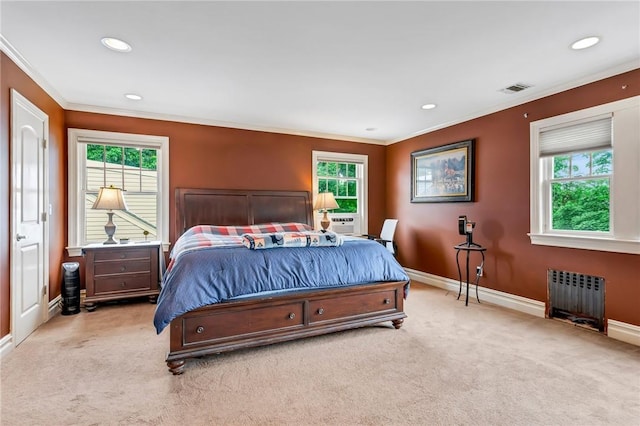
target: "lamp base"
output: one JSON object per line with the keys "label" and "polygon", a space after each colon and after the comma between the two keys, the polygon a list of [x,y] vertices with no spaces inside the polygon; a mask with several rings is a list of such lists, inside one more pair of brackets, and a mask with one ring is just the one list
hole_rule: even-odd
{"label": "lamp base", "polygon": [[321,232],[326,232],[330,225],[330,221],[327,215],[327,211],[325,209],[323,216],[322,220],[321,220],[320,224],[323,229],[322,228]]}
{"label": "lamp base", "polygon": [[117,244],[117,241],[114,240],[113,236],[115,233],[117,227],[112,221],[113,216],[114,212],[108,212],[108,221],[104,228],[108,238],[107,240],[102,243],[105,244]]}

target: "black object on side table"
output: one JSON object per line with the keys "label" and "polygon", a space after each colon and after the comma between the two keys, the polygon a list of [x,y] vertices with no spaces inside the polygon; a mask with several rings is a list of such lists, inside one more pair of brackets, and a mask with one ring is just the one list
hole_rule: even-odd
{"label": "black object on side table", "polygon": [[484,253],[487,249],[480,245],[472,242],[469,237],[466,242],[453,246],[456,250],[456,259],[459,276],[459,289],[458,300],[460,297],[463,283],[459,259],[459,255],[461,251],[466,251],[466,295],[465,306],[468,306],[469,292],[469,260],[471,252],[479,252],[482,256],[482,261],[476,273],[476,279],[475,283],[476,289],[476,297],[479,304],[478,287],[481,271],[483,271],[485,257]]}

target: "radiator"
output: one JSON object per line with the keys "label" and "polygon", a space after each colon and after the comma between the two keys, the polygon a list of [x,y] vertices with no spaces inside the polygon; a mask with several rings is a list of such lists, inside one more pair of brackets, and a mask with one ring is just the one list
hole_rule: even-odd
{"label": "radiator", "polygon": [[568,319],[575,323],[589,326],[604,331],[604,306],[605,278],[572,272],[553,270],[549,269],[548,274],[550,317],[558,317]]}

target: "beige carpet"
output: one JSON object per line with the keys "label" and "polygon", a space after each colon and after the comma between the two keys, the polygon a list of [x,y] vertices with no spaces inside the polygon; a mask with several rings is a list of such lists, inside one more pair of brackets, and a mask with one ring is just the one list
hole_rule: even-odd
{"label": "beige carpet", "polygon": [[559,321],[537,318],[489,305],[457,301],[454,294],[414,283],[406,305],[408,317],[400,331],[385,325],[188,361],[184,376],[171,376],[163,360],[168,346],[168,329],[157,337],[151,323],[154,306],[144,302],[99,307],[95,312],[53,318],[1,361],[1,425],[202,425],[235,424],[306,425],[334,424],[351,425],[640,425],[640,348]]}

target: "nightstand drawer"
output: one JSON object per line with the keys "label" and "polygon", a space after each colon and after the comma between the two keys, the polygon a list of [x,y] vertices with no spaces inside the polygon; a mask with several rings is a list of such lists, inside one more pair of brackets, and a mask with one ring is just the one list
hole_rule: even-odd
{"label": "nightstand drawer", "polygon": [[137,259],[149,259],[151,251],[149,248],[139,247],[141,248],[131,248],[112,250],[106,249],[100,250],[95,250],[94,261],[99,262],[99,261]]}
{"label": "nightstand drawer", "polygon": [[127,292],[151,289],[149,273],[145,274],[126,274],[110,277],[96,277],[94,284],[94,293],[97,295],[104,293]]}
{"label": "nightstand drawer", "polygon": [[115,244],[111,245],[91,244],[83,248],[85,256],[85,280],[86,294],[84,306],[90,312],[96,309],[96,304],[101,302],[145,296],[154,304],[159,293],[160,263],[162,245],[159,241],[139,244]]}
{"label": "nightstand drawer", "polygon": [[96,279],[100,276],[114,274],[121,274],[141,272],[150,272],[150,263],[149,259],[143,259],[139,260],[132,260],[120,262],[111,261],[109,262],[98,262],[94,263],[94,275]]}

